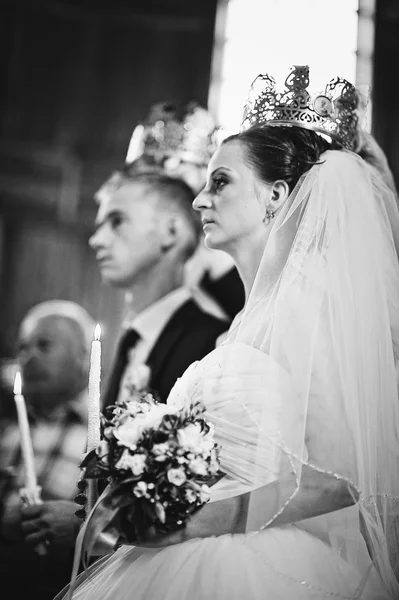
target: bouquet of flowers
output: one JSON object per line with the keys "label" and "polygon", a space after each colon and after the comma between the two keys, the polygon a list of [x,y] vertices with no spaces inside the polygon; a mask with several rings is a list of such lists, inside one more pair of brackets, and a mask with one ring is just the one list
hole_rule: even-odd
{"label": "bouquet of flowers", "polygon": [[204,417],[205,407],[201,404],[178,407],[157,402],[153,395],[142,389],[132,388],[128,399],[106,408],[102,416],[102,439],[85,468],[85,478],[108,478],[110,492],[108,500],[112,506],[112,513],[117,516],[119,534],[124,540],[132,542],[144,531],[151,526],[163,533],[184,526],[186,519],[207,502],[210,495],[209,483],[219,471],[218,447],[214,440],[212,427]]}

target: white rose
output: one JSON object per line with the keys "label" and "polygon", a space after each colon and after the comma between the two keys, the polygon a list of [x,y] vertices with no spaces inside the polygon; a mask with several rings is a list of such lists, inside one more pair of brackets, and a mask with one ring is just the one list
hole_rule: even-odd
{"label": "white rose", "polygon": [[199,452],[198,453],[204,458],[208,458],[212,454],[215,445],[213,439],[210,439],[206,437],[201,440]]}
{"label": "white rose", "polygon": [[204,460],[200,458],[193,458],[189,463],[189,468],[191,472],[197,475],[204,476],[208,475],[207,474],[207,466]]}
{"label": "white rose", "polygon": [[129,466],[133,474],[133,475],[137,476],[142,474],[144,472],[146,463],[146,455],[142,454],[136,454],[132,456],[131,457],[129,461]]}
{"label": "white rose", "polygon": [[144,417],[144,422],[145,428],[154,429],[158,428],[163,418],[167,414],[173,414],[175,411],[174,407],[171,407],[164,404],[159,404],[152,406],[150,411],[148,411]]}
{"label": "white rose", "polygon": [[167,477],[170,482],[171,483],[177,486],[179,486],[183,484],[186,480],[186,476],[184,470],[180,468],[172,468],[168,470]]}
{"label": "white rose", "polygon": [[195,424],[190,424],[185,427],[179,430],[177,435],[179,444],[184,450],[193,452],[198,454],[201,450],[200,446],[202,442],[201,437],[201,431],[199,425]]}
{"label": "white rose", "polygon": [[116,439],[118,439],[120,445],[122,445],[132,450],[136,448],[137,443],[142,436],[143,430],[142,423],[140,423],[139,416],[135,418],[127,418],[120,424],[114,428],[113,434]]}

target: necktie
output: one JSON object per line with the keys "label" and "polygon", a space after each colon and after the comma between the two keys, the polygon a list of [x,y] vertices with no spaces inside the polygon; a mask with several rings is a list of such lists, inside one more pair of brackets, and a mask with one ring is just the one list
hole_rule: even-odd
{"label": "necktie", "polygon": [[115,403],[118,397],[120,383],[128,361],[128,354],[131,349],[134,348],[141,336],[133,329],[129,329],[124,334],[120,340],[117,351],[115,362],[109,378],[108,385],[102,403],[103,408],[107,406]]}

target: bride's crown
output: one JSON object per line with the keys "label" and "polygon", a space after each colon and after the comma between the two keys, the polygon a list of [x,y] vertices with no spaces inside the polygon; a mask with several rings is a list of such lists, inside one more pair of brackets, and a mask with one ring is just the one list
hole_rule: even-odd
{"label": "bride's crown", "polygon": [[328,82],[323,91],[311,95],[307,89],[309,85],[309,66],[293,66],[285,82],[285,89],[281,92],[277,92],[275,88],[275,80],[267,74],[259,75],[252,83],[247,101],[244,108],[241,130],[245,130],[254,125],[268,124],[273,125],[291,125],[313,130],[336,140],[349,150],[354,150],[357,142],[358,125],[359,117],[358,110],[359,98],[356,88],[345,79],[338,77]]}
{"label": "bride's crown", "polygon": [[153,105],[147,118],[134,129],[126,159],[126,163],[131,163],[141,158],[146,158],[158,166],[163,166],[167,160],[177,164],[181,162],[189,163],[199,166],[206,166],[217,147],[219,127],[217,128],[211,114],[204,108],[193,102],[184,107],[180,115],[175,105],[164,102]]}

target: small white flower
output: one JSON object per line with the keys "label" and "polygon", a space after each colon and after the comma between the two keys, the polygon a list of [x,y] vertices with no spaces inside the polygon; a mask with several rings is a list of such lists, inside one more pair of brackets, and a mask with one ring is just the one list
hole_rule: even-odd
{"label": "small white flower", "polygon": [[169,450],[169,445],[167,442],[163,442],[163,443],[154,444],[152,450],[155,455],[166,455]]}
{"label": "small white flower", "polygon": [[136,476],[140,475],[144,472],[146,460],[146,456],[143,454],[139,454],[131,455],[126,449],[120,458],[115,465],[116,469],[121,470],[131,470],[132,474]]}
{"label": "small white flower", "polygon": [[209,487],[205,484],[204,483],[201,487],[201,492],[200,494],[201,498],[201,502],[205,503],[206,502],[209,500],[211,493],[211,491]]}
{"label": "small white flower", "polygon": [[144,454],[136,454],[132,456],[130,461],[129,466],[133,474],[133,475],[137,476],[142,474],[143,473],[145,469],[146,459],[146,455]]}
{"label": "small white flower", "polygon": [[147,490],[147,485],[144,481],[140,481],[134,486],[133,491],[134,495],[137,497],[141,497],[145,495]]}
{"label": "small white flower", "polygon": [[186,500],[190,503],[194,503],[197,499],[197,495],[193,489],[187,489],[185,493],[186,496]]}
{"label": "small white flower", "polygon": [[163,442],[165,443],[154,444],[152,451],[157,462],[162,462],[166,460],[169,449],[169,445],[167,442]]}
{"label": "small white flower", "polygon": [[181,468],[170,468],[167,473],[167,477],[170,482],[171,483],[177,486],[181,486],[186,480],[186,475],[183,469]]}

